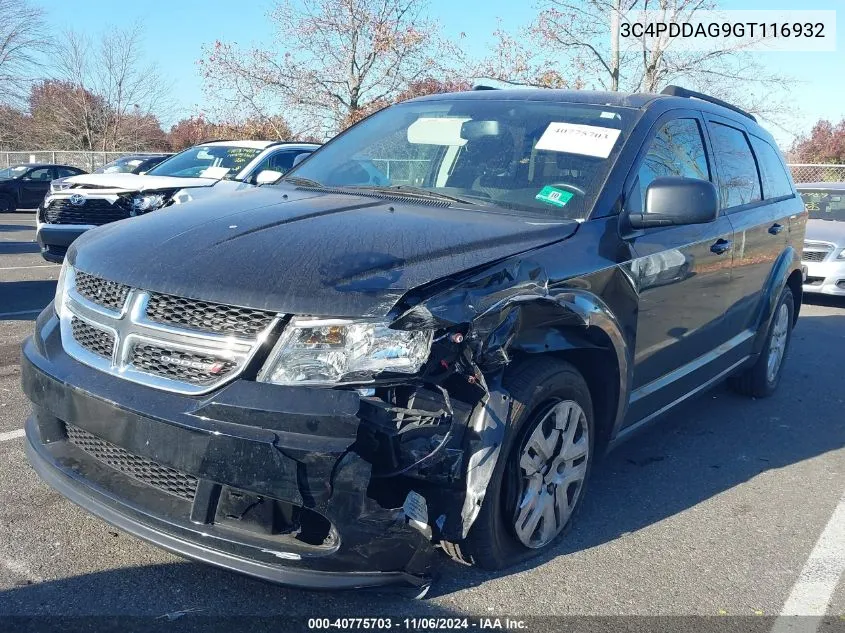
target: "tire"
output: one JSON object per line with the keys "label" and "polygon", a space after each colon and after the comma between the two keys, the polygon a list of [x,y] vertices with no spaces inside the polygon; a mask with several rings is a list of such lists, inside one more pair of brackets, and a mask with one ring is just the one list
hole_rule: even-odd
{"label": "tire", "polygon": [[[480,511],[466,539],[458,543],[442,542],[443,550],[458,561],[493,570],[509,566],[537,555],[553,547],[569,530],[583,499],[592,464],[595,439],[592,404],[587,383],[575,367],[561,360],[540,357],[511,367],[503,383],[513,398],[509,427]],[[554,455],[548,460],[533,446],[542,446]],[[553,513],[541,513],[539,508],[548,508],[548,503],[557,501]],[[570,456],[580,455],[573,459],[563,459],[563,445],[570,447]],[[534,472],[531,476],[520,463],[521,459]],[[519,510],[519,502],[534,499]],[[534,520],[539,512],[544,515],[536,525]],[[534,468],[542,463],[542,471]],[[566,424],[561,431],[559,424]]]}
{"label": "tire", "polygon": [[10,196],[6,195],[0,195],[0,213],[15,212],[16,210],[16,206],[14,200]]}
{"label": "tire", "polygon": [[780,382],[789,347],[794,319],[794,301],[791,289],[787,286],[783,291],[776,306],[773,317],[769,326],[762,352],[754,364],[729,380],[729,385],[740,394],[757,398],[769,397],[775,392]]}

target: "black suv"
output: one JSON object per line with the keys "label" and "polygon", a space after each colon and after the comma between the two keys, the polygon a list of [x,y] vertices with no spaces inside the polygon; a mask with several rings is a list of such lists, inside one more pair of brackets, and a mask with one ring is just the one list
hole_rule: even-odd
{"label": "black suv", "polygon": [[50,190],[51,181],[58,178],[64,178],[87,173],[73,166],[36,163],[14,165],[0,170],[0,212],[13,212],[20,208],[34,208],[38,206]]}
{"label": "black suv", "polygon": [[742,393],[761,398],[776,391],[801,301],[805,211],[772,138],[747,113],[705,96],[673,87],[661,95],[529,90],[482,90],[418,98],[375,113],[313,154],[278,183],[94,229],[74,243],[64,264],[54,303],[41,314],[23,350],[22,386],[35,406],[26,426],[28,456],[40,475],[64,495],[118,527],[181,554],[280,583],[317,588],[429,582],[435,544],[454,557],[489,568],[508,566],[556,543],[577,511],[598,454],[688,398],[726,377]]}

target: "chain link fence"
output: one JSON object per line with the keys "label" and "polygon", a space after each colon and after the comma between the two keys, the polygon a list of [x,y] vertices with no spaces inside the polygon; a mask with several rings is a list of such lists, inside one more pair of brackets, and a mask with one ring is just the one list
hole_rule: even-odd
{"label": "chain link fence", "polygon": [[832,182],[845,182],[845,165],[823,164],[789,164],[795,183]]}
{"label": "chain link fence", "polygon": [[123,156],[130,155],[140,155],[155,154],[151,152],[111,152],[89,151],[43,150],[35,151],[0,151],[0,168],[16,164],[39,162],[73,166],[91,172],[98,168]]}
{"label": "chain link fence", "polygon": [[[152,154],[151,152],[112,152],[90,151],[40,150],[36,151],[0,151],[0,168],[22,163],[41,162],[74,166],[90,172],[122,156]],[[373,163],[386,172],[392,180],[409,184],[418,184],[428,165],[428,160],[408,159],[373,159]],[[789,167],[796,183],[827,182],[845,182],[845,165],[827,164],[808,164],[790,163]]]}

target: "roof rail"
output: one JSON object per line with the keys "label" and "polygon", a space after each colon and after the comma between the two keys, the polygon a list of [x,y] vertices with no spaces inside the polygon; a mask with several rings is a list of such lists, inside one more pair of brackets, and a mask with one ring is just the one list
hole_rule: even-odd
{"label": "roof rail", "polygon": [[752,121],[757,122],[756,117],[744,110],[736,106],[717,98],[701,93],[697,92],[675,85],[669,85],[664,88],[660,94],[664,95],[698,99],[712,103],[729,109],[751,119]]}
{"label": "roof rail", "polygon": [[487,77],[477,77],[472,79],[472,90],[487,90],[510,89],[533,89],[536,87],[531,85],[503,79],[498,79]]}

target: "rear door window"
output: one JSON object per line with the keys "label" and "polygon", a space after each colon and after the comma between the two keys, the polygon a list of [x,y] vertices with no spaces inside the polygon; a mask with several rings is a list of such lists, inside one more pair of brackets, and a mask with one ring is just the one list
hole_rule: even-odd
{"label": "rear door window", "polygon": [[725,210],[762,200],[761,187],[756,162],[747,138],[743,131],[720,123],[710,122],[711,138],[716,159],[721,203]]}
{"label": "rear door window", "polygon": [[652,140],[638,171],[638,176],[630,197],[629,210],[637,213],[642,212],[645,193],[649,184],[658,177],[673,176],[710,180],[710,173],[700,128],[697,120],[690,118],[681,118],[665,122]]}
{"label": "rear door window", "polygon": [[764,198],[770,199],[794,195],[791,180],[776,150],[767,142],[752,135],[752,145],[757,158],[760,169]]}

